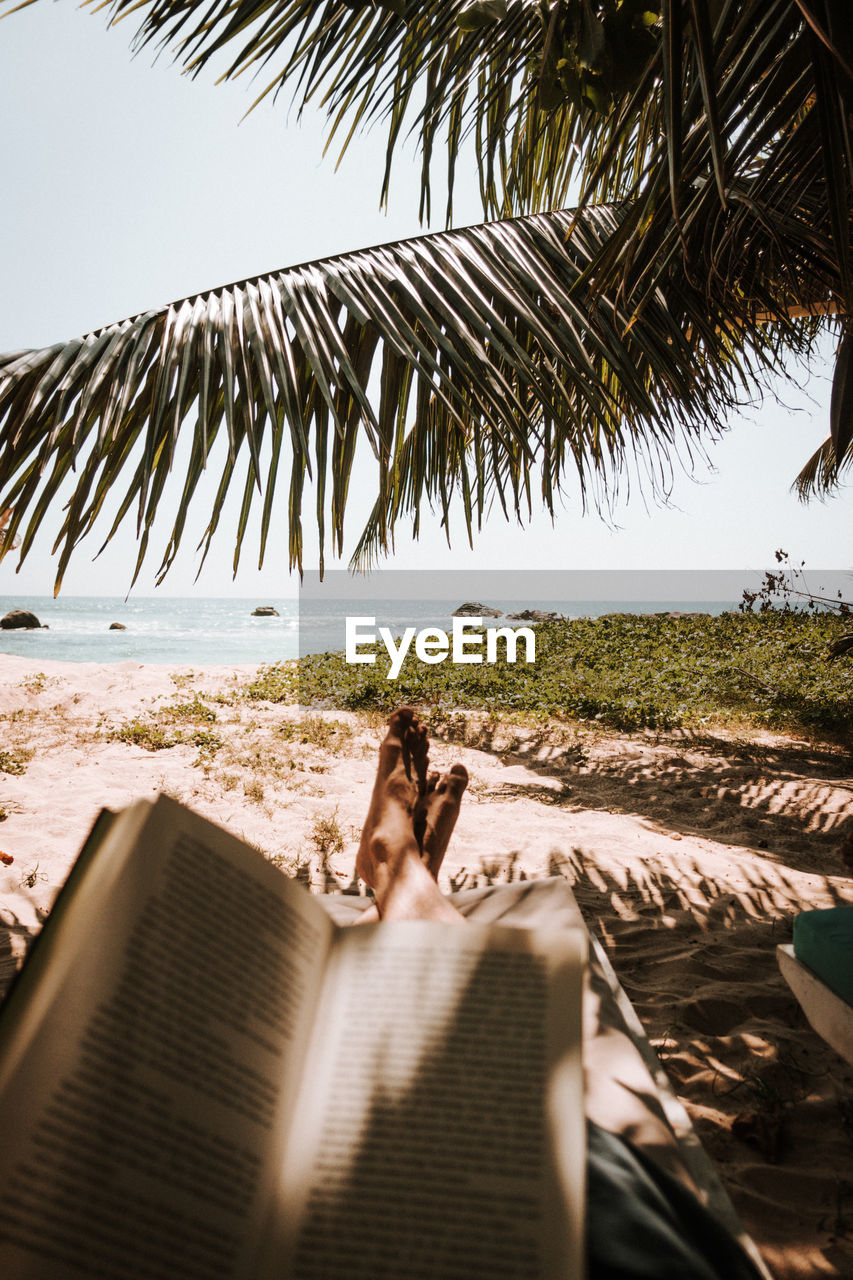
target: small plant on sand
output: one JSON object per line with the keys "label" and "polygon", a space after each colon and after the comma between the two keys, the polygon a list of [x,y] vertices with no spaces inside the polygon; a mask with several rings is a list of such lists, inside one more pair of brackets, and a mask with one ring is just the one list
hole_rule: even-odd
{"label": "small plant on sand", "polygon": [[291,878],[303,881],[307,884],[310,877],[310,870],[308,862],[304,860],[298,852],[282,850],[278,852],[265,854],[267,861]]}
{"label": "small plant on sand", "polygon": [[192,700],[174,705],[168,705],[161,708],[162,713],[175,720],[187,721],[194,720],[199,720],[210,723],[217,721],[217,713],[201,699],[199,695],[195,694]]}
{"label": "small plant on sand", "polygon": [[214,731],[199,729],[194,732],[189,740],[200,752],[194,764],[199,765],[209,763],[212,758],[223,746],[223,739]]}
{"label": "small plant on sand", "polygon": [[284,739],[303,745],[312,745],[324,750],[334,747],[338,751],[353,735],[352,727],[338,720],[328,720],[316,714],[308,714],[298,721],[286,722],[279,726],[278,732]]}
{"label": "small plant on sand", "polygon": [[43,692],[48,685],[55,682],[43,672],[37,672],[26,678],[19,683],[19,686],[29,693],[37,694]]}
{"label": "small plant on sand", "polygon": [[338,809],[336,808],[329,816],[319,816],[315,821],[309,837],[323,865],[333,856],[343,852],[345,845],[345,836],[338,817]]}
{"label": "small plant on sand", "polygon": [[170,673],[170,678],[174,685],[179,689],[186,689],[192,684],[196,677],[193,671],[182,673]]}
{"label": "small plant on sand", "polygon": [[257,777],[244,782],[244,793],[247,799],[259,804],[263,803],[265,796],[265,791],[263,783]]}
{"label": "small plant on sand", "polygon": [[[112,729],[108,734],[108,738],[139,746],[151,752],[170,749],[180,745],[196,746],[201,754],[195,763],[202,763],[214,755],[223,745],[221,737],[214,731],[206,727],[199,727],[191,732],[167,729],[152,718],[147,720],[137,717]],[[217,717],[212,712],[203,718],[205,726]],[[164,707],[167,714],[173,709]]]}
{"label": "small plant on sand", "polygon": [[156,723],[135,718],[113,729],[108,736],[111,740],[116,740],[141,747],[150,752],[173,748],[182,741],[181,734],[168,734]]}
{"label": "small plant on sand", "polygon": [[25,753],[18,751],[11,752],[6,750],[0,750],[0,772],[4,772],[8,774],[17,775],[23,774],[25,770],[25,762],[28,757]]}
{"label": "small plant on sand", "polygon": [[276,702],[293,702],[297,701],[298,683],[298,668],[295,660],[261,667],[255,679],[245,688],[244,693],[247,699]]}

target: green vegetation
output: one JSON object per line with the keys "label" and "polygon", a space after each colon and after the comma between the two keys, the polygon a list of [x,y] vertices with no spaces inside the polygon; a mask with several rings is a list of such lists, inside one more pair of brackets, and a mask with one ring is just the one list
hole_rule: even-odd
{"label": "green vegetation", "polygon": [[[218,286],[79,339],[26,354],[5,366],[0,406],[7,547],[20,535],[23,557],[60,504],[65,512],[57,547],[57,590],[71,555],[111,504],[119,509],[106,540],[138,511],[139,565],[168,530],[161,494],[171,468],[181,494],[157,577],[173,564],[194,504],[207,521],[202,554],[227,521],[233,527],[235,572],[256,510],[262,562],[274,513],[288,509],[288,564],[302,567],[306,512],[316,512],[320,565],[326,536],[340,554],[354,493],[370,512],[352,555],[361,568],[394,549],[395,532],[420,524],[429,509],[472,542],[492,509],[526,524],[535,505],[555,513],[576,469],[584,494],[608,510],[626,464],[650,496],[668,495],[671,467],[693,463],[738,413],[825,350],[818,338],[838,335],[829,435],[798,474],[802,495],[834,488],[853,462],[853,271],[850,252],[853,174],[848,3],[843,0],[411,0],[283,0],[211,5],[201,0],[103,0],[111,22],[131,15],[136,47],[169,48],[193,75],[262,76],[258,92],[318,106],[343,150],[362,128],[388,125],[381,200],[388,199],[395,158],[414,159],[424,223],[435,218],[436,174],[446,179],[446,231]],[[475,177],[488,222],[454,228],[453,184]],[[376,456],[375,482],[353,462],[369,445]],[[308,459],[314,457],[314,502],[304,501]],[[234,479],[247,471],[242,502],[232,503]],[[230,449],[211,447],[224,420]]]}
{"label": "green vegetation", "polygon": [[30,693],[37,694],[43,692],[48,685],[55,682],[48,677],[44,672],[37,672],[19,682],[19,686]]}
{"label": "green vegetation", "polygon": [[337,807],[329,816],[319,816],[314,823],[310,836],[311,841],[321,861],[321,865],[325,866],[329,858],[344,851],[345,845],[345,836],[339,821]]}
{"label": "green vegetation", "polygon": [[[288,661],[260,668],[256,677],[245,689],[245,695],[251,700],[294,703],[298,700],[299,682],[299,663]],[[288,725],[282,725],[281,732],[286,734]]]}
{"label": "green vegetation", "polygon": [[29,754],[18,751],[11,752],[6,750],[0,750],[0,772],[17,775],[25,773],[25,761],[29,758]]}
{"label": "green vegetation", "polygon": [[[278,731],[282,737],[299,745],[313,745],[323,750],[333,747],[339,750],[353,735],[352,727],[337,720],[329,720],[315,714],[310,714],[295,722],[282,724]],[[276,698],[270,698],[271,702],[281,700]]]}
{"label": "green vegetation", "polygon": [[224,745],[221,736],[215,732],[203,729],[197,729],[186,740],[199,749],[199,758],[195,763],[203,763],[205,759],[213,756]]}
{"label": "green vegetation", "polygon": [[200,720],[210,722],[216,722],[217,714],[196,692],[191,701],[166,706],[162,708],[162,713],[175,720],[187,721],[192,720]]}
{"label": "green vegetation", "polygon": [[[161,706],[146,718],[136,717],[112,729],[108,736],[112,739],[139,746],[151,752],[169,749],[179,745],[196,746],[200,754],[195,762],[199,766],[210,760],[223,745],[222,737],[209,726],[217,721],[217,713],[208,703],[207,694],[204,698],[192,690],[192,697],[186,701]],[[172,675],[172,680],[182,688],[191,678]]]}
{"label": "green vegetation", "polygon": [[156,751],[170,748],[180,743],[182,737],[178,734],[167,734],[162,727],[151,721],[144,721],[137,717],[118,726],[110,732],[109,737],[114,740],[122,741],[130,745],[140,746],[149,751]]}
{"label": "green vegetation", "polygon": [[433,720],[444,719],[453,709],[479,709],[495,714],[512,712],[580,719],[623,731],[681,726],[706,727],[723,724],[799,732],[836,737],[853,731],[853,667],[848,656],[827,660],[828,647],[850,624],[830,614],[769,613],[757,615],[739,613],[691,617],[622,615],[548,623],[538,626],[536,665],[455,666],[448,662],[426,667],[407,657],[397,681],[387,680],[388,659],[378,654],[375,666],[347,666],[341,654],[312,655],[300,661],[296,689],[291,668],[268,666],[246,691],[247,697],[290,702],[296,692],[302,705],[388,709],[407,701],[425,708]]}
{"label": "green vegetation", "polygon": [[193,745],[199,748],[201,757],[213,755],[223,744],[219,735],[207,729],[200,728],[188,733],[181,730],[168,731],[154,720],[145,720],[137,717],[114,728],[108,735],[111,739],[142,747],[151,752],[168,749],[180,745]]}

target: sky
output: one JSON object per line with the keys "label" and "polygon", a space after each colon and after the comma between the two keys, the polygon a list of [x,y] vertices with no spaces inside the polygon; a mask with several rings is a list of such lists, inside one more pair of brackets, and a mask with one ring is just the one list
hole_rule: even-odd
{"label": "sky", "polygon": [[[47,345],[203,289],[319,257],[419,234],[414,152],[398,162],[388,214],[378,208],[385,142],[381,128],[359,137],[336,173],[333,154],[323,159],[323,120],[307,111],[299,124],[284,97],[245,115],[259,88],[247,81],[216,85],[212,72],[190,81],[165,55],[155,62],[150,50],[132,58],[130,21],[107,30],[105,18],[66,1],[39,2],[4,19],[0,31],[0,163],[6,179],[0,207],[0,351]],[[389,569],[764,569],[780,546],[813,569],[850,569],[851,486],[828,501],[802,505],[789,489],[794,476],[827,434],[832,345],[806,376],[736,421],[690,477],[676,474],[667,506],[648,501],[634,488],[606,518],[582,510],[573,494],[553,522],[543,511],[524,530],[495,512],[469,550],[460,522],[450,551],[437,518],[425,518],[417,543],[401,528]],[[251,533],[235,580],[228,516],[200,574],[195,546],[204,524],[201,512],[189,528],[176,563],[156,593],[282,597],[296,592],[296,578],[288,573],[284,521],[275,523],[264,567],[260,572]],[[95,560],[101,537],[79,547],[66,575],[62,594],[124,596],[129,588],[136,556],[132,521]],[[17,574],[14,556],[0,563],[0,597],[52,594],[56,565],[49,532],[43,532]],[[353,550],[374,478],[368,468],[356,476],[346,555]],[[461,182],[454,198],[457,226],[482,220],[473,175]],[[133,589],[138,596],[154,593],[154,560]],[[316,534],[306,521],[306,564],[316,563]]]}

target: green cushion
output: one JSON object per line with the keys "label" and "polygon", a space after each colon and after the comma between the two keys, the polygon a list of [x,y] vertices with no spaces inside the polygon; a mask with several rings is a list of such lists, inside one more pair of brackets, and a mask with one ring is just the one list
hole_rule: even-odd
{"label": "green cushion", "polygon": [[794,917],[793,932],[793,944],[796,957],[826,983],[827,987],[853,1006],[853,906],[840,906],[828,909],[804,912]]}

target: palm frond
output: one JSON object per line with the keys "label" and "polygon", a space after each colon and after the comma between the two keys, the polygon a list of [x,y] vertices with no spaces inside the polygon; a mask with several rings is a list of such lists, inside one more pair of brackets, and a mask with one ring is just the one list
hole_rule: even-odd
{"label": "palm frond", "polygon": [[473,137],[485,214],[498,218],[566,205],[573,181],[581,182],[581,204],[626,202],[634,207],[594,267],[600,290],[620,293],[635,311],[668,280],[678,257],[693,283],[705,288],[711,310],[727,309],[732,323],[749,323],[752,312],[774,312],[781,321],[793,303],[832,298],[851,311],[850,212],[853,201],[853,156],[848,117],[853,90],[850,30],[844,0],[532,0],[508,0],[505,5],[472,5],[469,0],[217,0],[101,0],[113,23],[125,17],[138,24],[135,45],[171,49],[193,75],[215,61],[225,78],[245,74],[269,77],[266,93],[290,88],[297,103],[318,102],[345,146],[353,131],[386,120],[388,165],[382,195],[387,197],[391,162],[402,140],[413,130],[421,152],[422,214],[429,216],[436,156],[446,156],[450,226],[453,182],[466,137]]}
{"label": "palm frond", "polygon": [[799,473],[792,487],[802,501],[807,501],[814,497],[819,498],[824,497],[836,489],[845,473],[853,467],[853,447],[848,447],[840,459],[836,455],[835,447],[832,439],[828,437],[815,452]]}
{"label": "palm frond", "polygon": [[[506,217],[568,204],[574,179],[594,169],[599,147],[625,135],[623,114],[604,108],[630,97],[636,104],[654,94],[655,74],[650,60],[656,41],[636,16],[659,11],[662,0],[593,1],[581,5],[565,0],[514,0],[482,10],[480,22],[470,23],[471,0],[214,0],[208,5],[195,0],[83,0],[96,14],[106,9],[111,26],[126,19],[135,26],[132,47],[169,51],[192,77],[214,68],[221,80],[245,76],[260,83],[252,105],[288,90],[299,109],[312,102],[326,112],[330,139],[344,152],[355,131],[383,123],[387,128],[387,162],[381,197],[388,198],[392,164],[401,144],[413,135],[422,158],[421,213],[429,221],[436,170],[443,170],[447,188],[447,226],[452,224],[452,194],[458,163],[473,139],[485,217]],[[617,198],[627,172],[627,168],[598,200]],[[550,29],[554,67],[547,74],[545,42]],[[5,9],[6,14],[36,2],[24,0]],[[627,91],[640,76],[643,93]],[[567,87],[567,64],[574,79]],[[602,44],[602,31],[613,37]]]}
{"label": "palm frond", "polygon": [[[672,453],[719,429],[729,411],[753,396],[762,375],[809,351],[819,323],[802,312],[851,314],[850,222],[853,188],[850,129],[850,39],[841,0],[666,0],[660,4],[511,0],[492,22],[465,22],[466,0],[216,0],[110,0],[111,19],[135,15],[138,43],[171,47],[194,75],[212,60],[227,58],[224,76],[265,73],[272,93],[290,85],[300,103],[319,101],[339,136],[383,118],[388,122],[388,165],[410,127],[420,140],[423,211],[429,213],[434,154],[446,153],[450,191],[466,134],[475,138],[484,207],[501,216],[563,201],[575,176],[584,183],[580,209],[521,218],[348,254],[210,291],[40,352],[19,353],[0,362],[0,503],[14,509],[6,544],[20,527],[24,555],[59,490],[74,485],[59,539],[59,580],[73,549],[124,485],[112,529],[135,510],[143,559],[184,420],[195,418],[182,502],[160,569],[172,563],[201,474],[219,438],[228,444],[204,546],[208,549],[230,488],[243,477],[234,566],[255,504],[262,504],[260,556],[264,556],[283,461],[290,459],[288,563],[301,565],[303,487],[314,484],[318,527],[340,551],[356,444],[364,438],[377,456],[377,500],[357,553],[360,561],[390,544],[396,523],[433,504],[446,520],[459,495],[469,538],[492,501],[520,517],[533,500],[552,510],[568,470],[579,476],[582,492],[600,495],[634,458],[659,488]],[[630,75],[616,55],[640,11],[662,14],[655,28],[637,33]],[[849,423],[847,381],[838,366],[837,423]],[[828,479],[839,470],[824,454],[813,475]]]}
{"label": "palm frond", "polygon": [[851,41],[843,0],[523,0],[476,7],[464,0],[214,0],[209,7],[194,0],[102,0],[113,23],[127,16],[138,25],[134,44],[171,49],[193,75],[225,58],[223,77],[264,74],[270,93],[289,87],[298,103],[319,102],[345,147],[354,130],[385,120],[388,130],[385,198],[393,156],[411,129],[421,150],[422,214],[429,216],[436,155],[446,156],[450,226],[453,182],[466,137],[473,137],[485,214],[498,218],[566,205],[573,181],[582,184],[580,205],[621,202],[633,206],[595,265],[596,286],[636,311],[670,278],[677,258],[694,286],[704,288],[711,311],[727,310],[730,323],[750,324],[755,313],[774,313],[781,324],[793,304],[834,298],[846,312],[853,307],[850,256],[853,161],[848,116],[853,91]]}
{"label": "palm frond", "polygon": [[[533,216],[398,242],[297,266],[186,298],[66,343],[0,358],[0,509],[12,509],[6,545],[20,532],[23,556],[60,491],[73,484],[57,543],[59,586],[73,548],[103,517],[107,496],[118,508],[106,537],[135,512],[142,563],[181,432],[188,426],[192,438],[178,512],[159,569],[161,576],[172,562],[217,439],[227,444],[203,549],[206,555],[230,489],[244,475],[234,559],[235,571],[251,511],[260,508],[262,562],[286,460],[290,467],[288,564],[301,568],[304,483],[314,480],[321,545],[327,526],[336,552],[342,549],[350,480],[358,440],[368,443],[377,460],[377,508],[357,554],[362,559],[389,547],[398,520],[432,504],[447,522],[455,495],[461,496],[469,538],[493,499],[521,518],[533,499],[552,511],[569,472],[596,503],[629,462],[647,466],[649,487],[665,488],[668,458],[719,430],[727,412],[752,394],[760,373],[779,364],[773,335],[758,346],[735,332],[718,341],[723,317],[708,316],[702,291],[686,289],[658,295],[638,318],[607,296],[578,293],[578,285],[620,224],[621,210],[601,208]],[[812,341],[807,321],[799,321],[803,350]]]}
{"label": "palm frond", "polygon": [[[86,0],[95,10],[107,9],[111,25],[128,16],[137,25],[133,46],[169,49],[193,77],[214,63],[222,79],[250,76],[262,84],[253,104],[289,88],[300,108],[309,102],[320,104],[330,123],[329,143],[339,140],[342,154],[356,128],[366,129],[381,120],[388,125],[387,164],[381,197],[387,199],[393,158],[400,143],[413,132],[423,157],[421,205],[423,217],[429,221],[436,154],[446,155],[448,198],[447,220],[451,225],[454,167],[467,138],[476,135],[490,155],[480,170],[487,213],[497,216],[523,211],[506,192],[500,178],[507,166],[506,139],[517,133],[529,148],[529,129],[540,133],[542,124],[530,107],[538,94],[527,72],[541,52],[542,7],[537,0],[509,0],[504,19],[472,26],[463,20],[471,0],[244,0],[216,0],[209,6],[188,0]],[[545,189],[532,208],[568,201],[567,174],[542,174]]]}

